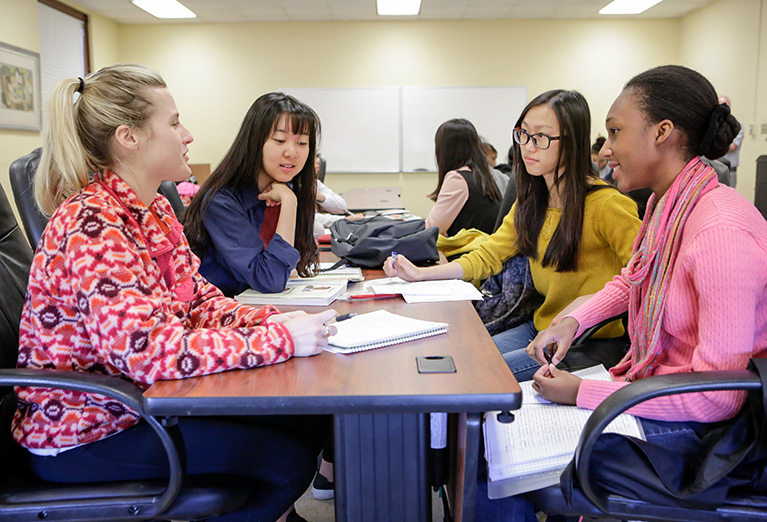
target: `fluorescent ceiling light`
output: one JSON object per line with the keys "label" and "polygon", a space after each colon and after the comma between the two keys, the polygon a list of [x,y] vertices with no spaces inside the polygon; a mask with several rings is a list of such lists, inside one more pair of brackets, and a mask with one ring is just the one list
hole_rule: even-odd
{"label": "fluorescent ceiling light", "polygon": [[420,10],[421,0],[376,0],[377,6],[377,11],[378,15],[386,16],[405,15],[418,15]]}
{"label": "fluorescent ceiling light", "polygon": [[662,0],[613,0],[612,2],[600,10],[599,14],[605,15],[612,14],[639,14],[659,3]]}
{"label": "fluorescent ceiling light", "polygon": [[150,14],[158,18],[171,19],[176,18],[197,18],[196,14],[185,6],[180,3],[176,0],[132,0],[132,3]]}

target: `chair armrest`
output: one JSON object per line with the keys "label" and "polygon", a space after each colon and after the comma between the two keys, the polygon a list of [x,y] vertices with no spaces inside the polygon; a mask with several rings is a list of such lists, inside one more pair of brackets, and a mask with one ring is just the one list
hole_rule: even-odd
{"label": "chair armrest", "polygon": [[29,386],[58,389],[63,389],[102,395],[118,401],[134,410],[152,427],[164,447],[169,465],[169,478],[167,487],[154,503],[158,516],[168,509],[181,489],[184,471],[179,447],[183,448],[181,440],[178,446],[172,433],[154,417],[145,413],[142,403],[143,390],[137,385],[115,376],[72,371],[24,369],[0,369],[0,386]]}
{"label": "chair armrest", "polygon": [[574,340],[571,346],[577,348],[583,346],[598,330],[616,320],[627,320],[628,316],[627,312],[622,313],[622,314],[605,319],[598,323],[588,328],[578,337]]}
{"label": "chair armrest", "polygon": [[760,378],[756,373],[746,370],[719,370],[703,372],[691,372],[649,377],[633,382],[608,396],[593,412],[583,429],[575,453],[575,470],[581,489],[587,498],[603,512],[607,512],[607,498],[590,482],[589,471],[593,450],[598,438],[611,421],[622,413],[641,402],[663,396],[697,392],[731,390],[760,390],[762,385]]}

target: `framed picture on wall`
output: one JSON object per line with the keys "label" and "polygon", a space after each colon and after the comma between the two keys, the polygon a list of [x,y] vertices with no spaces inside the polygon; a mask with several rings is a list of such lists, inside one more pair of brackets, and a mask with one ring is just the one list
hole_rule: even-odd
{"label": "framed picture on wall", "polygon": [[41,91],[40,58],[38,53],[33,52],[0,42],[0,128],[35,131],[41,131]]}

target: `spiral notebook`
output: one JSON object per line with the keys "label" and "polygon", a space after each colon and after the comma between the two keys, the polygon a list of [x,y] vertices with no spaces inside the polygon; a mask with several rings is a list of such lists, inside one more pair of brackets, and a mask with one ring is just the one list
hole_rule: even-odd
{"label": "spiral notebook", "polygon": [[347,320],[333,324],[337,329],[337,333],[329,338],[329,343],[326,350],[336,353],[353,353],[392,345],[441,334],[446,333],[449,325],[444,323],[421,320],[399,315],[383,310],[378,310],[373,312],[362,314]]}

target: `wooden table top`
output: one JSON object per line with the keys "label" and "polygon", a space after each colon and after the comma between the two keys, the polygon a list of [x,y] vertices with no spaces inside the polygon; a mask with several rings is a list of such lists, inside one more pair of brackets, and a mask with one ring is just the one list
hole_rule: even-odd
{"label": "wooden table top", "polygon": [[[444,411],[451,412],[517,409],[521,400],[520,389],[469,301],[408,304],[400,297],[357,302],[337,301],[330,306],[340,313],[352,312],[363,313],[383,308],[395,313],[420,319],[450,323],[448,333],[414,341],[347,355],[327,352],[309,358],[293,358],[283,363],[249,370],[235,370],[213,375],[156,383],[143,394],[148,412],[155,415],[204,415],[223,414],[235,410],[242,414],[301,413],[351,413]],[[452,356],[457,372],[448,374],[418,374],[415,356],[448,355]],[[319,312],[327,307],[304,307],[307,312]],[[381,275],[381,271],[366,271],[366,275]],[[281,306],[283,311],[300,308]]]}

